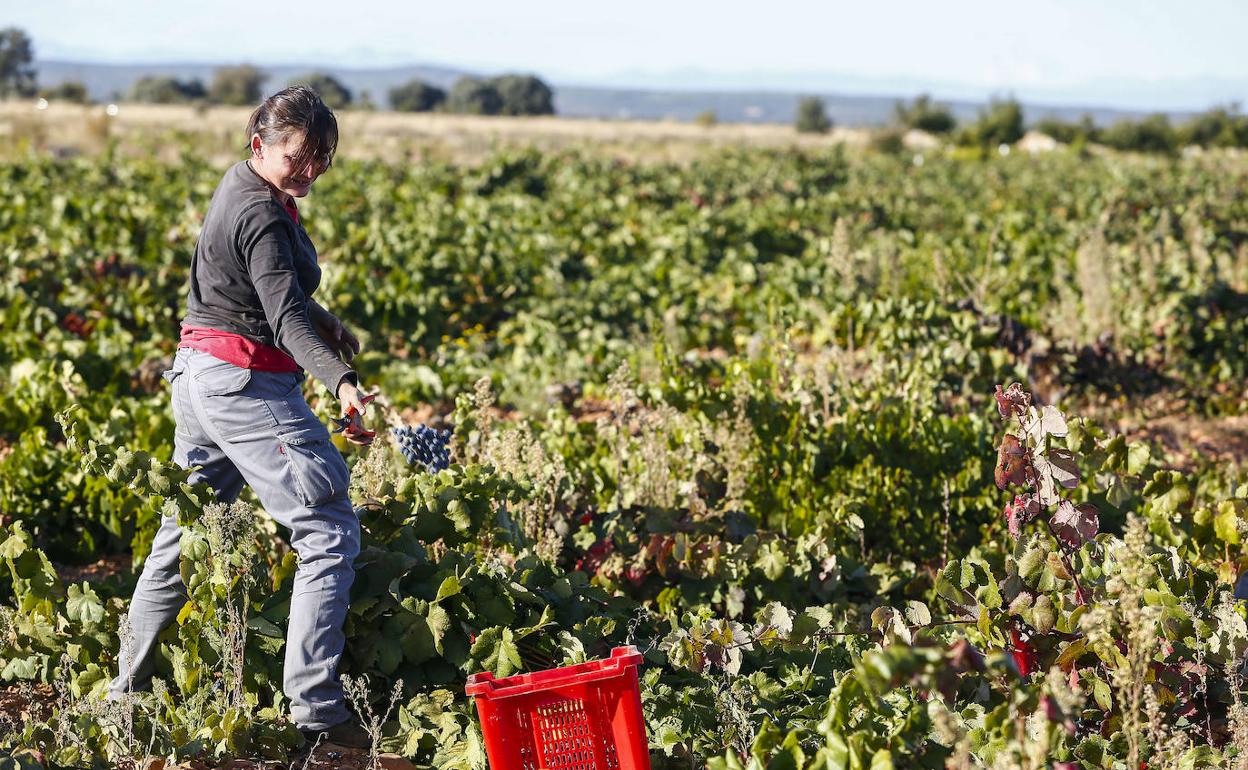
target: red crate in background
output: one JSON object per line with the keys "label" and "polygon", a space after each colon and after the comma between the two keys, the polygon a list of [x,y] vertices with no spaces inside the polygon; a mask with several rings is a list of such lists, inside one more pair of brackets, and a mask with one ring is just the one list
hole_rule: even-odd
{"label": "red crate in background", "polygon": [[516,675],[500,679],[487,672],[470,676],[466,689],[467,694],[473,696],[480,720],[491,770],[649,770],[648,738],[641,707],[637,669],[643,656],[632,646],[614,648],[609,658],[548,670]]}

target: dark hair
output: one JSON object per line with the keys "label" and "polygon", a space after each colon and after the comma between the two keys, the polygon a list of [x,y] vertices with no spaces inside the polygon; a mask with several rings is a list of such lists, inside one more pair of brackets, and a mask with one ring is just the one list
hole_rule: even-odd
{"label": "dark hair", "polygon": [[295,84],[270,96],[253,111],[247,125],[248,149],[253,135],[258,133],[265,144],[279,143],[299,134],[305,137],[294,159],[294,165],[301,169],[315,158],[323,160],[326,166],[330,165],[337,148],[338,134],[337,122],[333,113],[310,87]]}

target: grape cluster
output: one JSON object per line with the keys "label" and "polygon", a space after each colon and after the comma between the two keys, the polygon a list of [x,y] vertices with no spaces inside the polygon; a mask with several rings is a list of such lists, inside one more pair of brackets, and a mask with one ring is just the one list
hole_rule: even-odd
{"label": "grape cluster", "polygon": [[400,452],[410,464],[420,463],[430,472],[435,472],[449,467],[449,443],[451,436],[451,430],[438,431],[421,424],[414,427],[390,428],[397,441]]}

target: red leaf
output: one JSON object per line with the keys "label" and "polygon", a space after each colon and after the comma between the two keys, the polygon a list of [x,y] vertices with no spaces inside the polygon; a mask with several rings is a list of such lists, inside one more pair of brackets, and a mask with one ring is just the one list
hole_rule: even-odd
{"label": "red leaf", "polygon": [[1040,511],[1039,501],[1031,494],[1015,495],[1011,502],[1006,504],[1003,513],[1006,519],[1009,533],[1015,540],[1020,536],[1022,527],[1034,520]]}
{"label": "red leaf", "polygon": [[1066,500],[1061,500],[1051,521],[1054,533],[1061,542],[1070,548],[1077,548],[1099,533],[1099,518],[1096,507],[1087,503],[1076,506]]}
{"label": "red leaf", "polygon": [[1012,484],[1021,486],[1026,484],[1027,454],[1018,437],[1011,434],[1006,434],[998,450],[998,461],[994,474],[995,482],[1000,489],[1005,489]]}
{"label": "red leaf", "polygon": [[1028,643],[1023,640],[1017,629],[1011,629],[1011,644],[1012,648],[1010,653],[1022,677],[1025,678],[1037,668],[1037,654]]}

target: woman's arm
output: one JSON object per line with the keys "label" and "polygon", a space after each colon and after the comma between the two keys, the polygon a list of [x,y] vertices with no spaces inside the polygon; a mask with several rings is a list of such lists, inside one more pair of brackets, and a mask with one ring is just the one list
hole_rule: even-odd
{"label": "woman's arm", "polygon": [[338,317],[326,309],[312,298],[308,298],[309,315],[314,328],[326,343],[349,363],[360,350],[360,342]]}
{"label": "woman's arm", "polygon": [[337,397],[344,382],[358,386],[358,376],[321,337],[312,326],[309,301],[298,282],[288,235],[280,223],[271,221],[248,229],[246,221],[240,229],[239,247],[244,257],[246,267],[277,345],[293,357],[297,363],[325,385]]}

